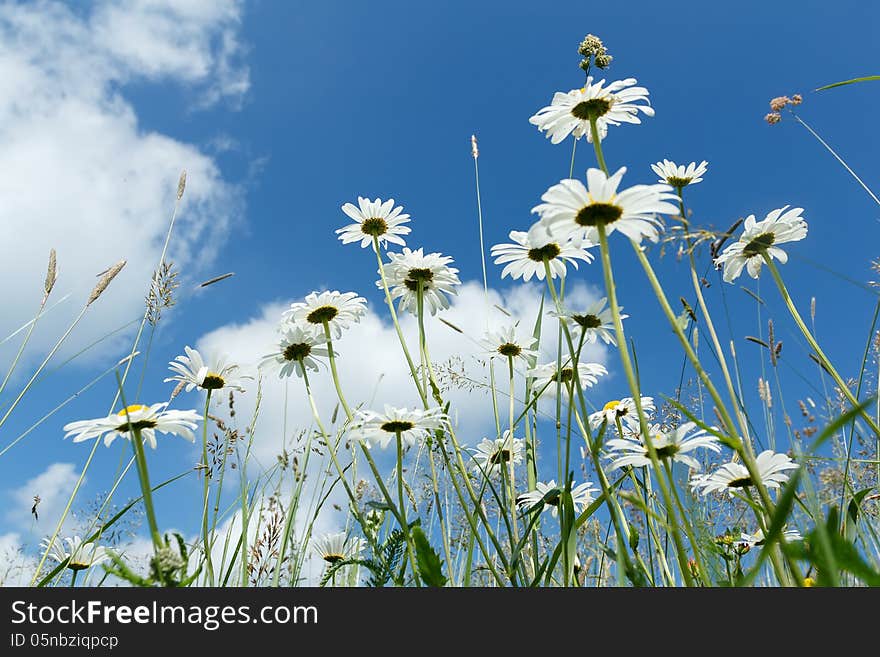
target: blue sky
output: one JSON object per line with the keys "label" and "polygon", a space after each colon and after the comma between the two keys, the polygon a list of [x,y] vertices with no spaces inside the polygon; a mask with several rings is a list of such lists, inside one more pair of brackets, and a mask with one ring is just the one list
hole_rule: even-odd
{"label": "blue sky", "polygon": [[[607,78],[636,77],[650,92],[657,117],[611,129],[604,150],[610,167],[628,166],[624,184],[655,182],[650,163],[668,157],[678,162],[709,160],[709,174],[686,195],[697,225],[722,229],[740,217],[790,204],[804,207],[811,234],[791,249],[785,279],[804,313],[816,295],[818,335],[843,372],[855,372],[877,295],[817,267],[816,263],[863,283],[871,278],[880,210],[820,145],[789,117],[771,128],[762,119],[773,96],[801,92],[805,100],[799,111],[871,186],[877,175],[876,82],[812,94],[819,85],[876,72],[873,34],[880,8],[863,2],[605,3],[448,2],[443,4],[230,1],[186,15],[176,39],[149,32],[137,2],[121,3],[114,14],[103,1],[74,13],[53,2],[0,8],[6,35],[31,35],[16,16],[52,16],[44,36],[70,28],[77,36],[43,55],[32,74],[51,97],[63,85],[50,74],[64,54],[71,78],[86,81],[83,103],[120,130],[91,133],[45,107],[29,118],[7,108],[3,142],[15,157],[51,158],[62,188],[72,168],[89,166],[98,180],[68,183],[86,196],[115,186],[114,207],[63,203],[46,206],[55,191],[36,168],[23,167],[19,183],[41,201],[4,212],[4,260],[38,291],[50,232],[89,235],[103,260],[81,250],[61,254],[61,271],[98,273],[114,259],[113,248],[149,277],[180,168],[189,168],[190,180],[180,222],[186,245],[172,255],[185,264],[182,291],[215,274],[234,271],[235,277],[201,292],[186,294],[157,333],[145,378],[143,400],[166,398],[165,362],[221,326],[243,341],[268,304],[289,302],[315,289],[355,289],[381,312],[372,253],[338,243],[332,231],[346,222],[338,207],[360,195],[396,199],[413,217],[410,246],[452,255],[466,282],[481,278],[469,136],[478,134],[487,248],[534,222],[530,210],[548,187],[568,175],[571,141],[554,146],[527,121],[555,92],[582,85],[576,47],[586,32],[600,34],[615,59]],[[9,512],[0,516],[0,533],[30,545],[52,529],[47,519],[35,527],[17,506],[31,497],[27,484],[54,463],[72,464],[59,479],[62,489],[81,468],[89,447],[61,441],[63,423],[107,412],[114,385],[110,377],[50,419],[42,428],[0,459],[0,493]],[[639,352],[644,387],[657,395],[674,393],[682,357],[627,244],[613,243],[621,302],[632,316],[626,327]],[[0,430],[3,447],[40,416],[126,353],[128,341],[108,341],[44,381]],[[735,342],[752,371],[743,371],[744,387],[753,391],[758,374],[757,348],[742,339],[758,332],[754,302],[735,285],[725,289]],[[804,347],[767,276],[760,287],[785,346],[783,356],[799,373],[815,378]],[[115,327],[137,316],[148,278],[131,273],[108,299],[102,318]],[[193,464],[196,452],[184,443],[166,443],[152,457],[157,480]],[[689,293],[687,268],[669,255],[661,260],[652,257],[672,300]],[[81,496],[86,500],[103,490],[123,451],[101,450]],[[4,328],[19,326],[31,317],[39,297],[14,296]],[[171,495],[159,501],[160,517],[168,526],[193,526]],[[76,308],[63,305],[35,338],[45,347]],[[788,404],[809,392],[793,369],[781,370]],[[596,390],[599,398],[619,396],[625,384],[610,353],[611,378]],[[724,329],[720,278],[712,272],[708,300]],[[19,390],[40,360],[33,351],[3,396]],[[70,150],[60,151],[41,147],[42,119]],[[593,264],[572,278],[601,291],[601,270]],[[129,12],[146,35],[106,29]],[[588,145],[578,144],[576,177],[595,163]],[[514,288],[490,262],[489,285],[500,291]],[[15,230],[39,211],[42,234]],[[0,346],[0,362],[8,363],[15,353],[15,342]],[[194,479],[173,494],[186,496],[199,488]],[[91,326],[74,344],[101,333]],[[10,92],[32,98],[24,83]],[[62,292],[80,290],[62,278]],[[7,154],[6,167],[22,166]]]}

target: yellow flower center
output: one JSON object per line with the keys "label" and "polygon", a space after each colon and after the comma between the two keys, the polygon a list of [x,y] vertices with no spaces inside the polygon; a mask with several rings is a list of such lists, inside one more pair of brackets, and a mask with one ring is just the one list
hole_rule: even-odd
{"label": "yellow flower center", "polygon": [[139,404],[135,404],[126,407],[118,413],[118,417],[124,418],[128,415],[131,415],[137,412],[147,410],[146,406]]}
{"label": "yellow flower center", "polygon": [[616,407],[620,404],[620,400],[613,400],[611,401],[610,401],[604,405],[603,410],[604,411],[616,410]]}

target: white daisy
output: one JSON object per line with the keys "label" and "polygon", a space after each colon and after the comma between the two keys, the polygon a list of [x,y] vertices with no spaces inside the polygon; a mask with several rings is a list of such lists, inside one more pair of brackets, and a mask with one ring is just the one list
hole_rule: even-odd
{"label": "white daisy", "polygon": [[206,363],[198,350],[185,346],[185,355],[177,356],[174,361],[169,363],[169,369],[177,374],[164,380],[164,382],[176,381],[186,384],[185,389],[188,393],[197,387],[206,390],[216,390],[228,388],[244,391],[240,378],[231,378],[239,366],[232,364],[228,364],[226,355],[221,355]]}
{"label": "white daisy", "polygon": [[[757,528],[754,534],[742,533],[739,544],[751,548],[763,545],[765,541],[764,531],[760,528]],[[804,539],[797,529],[784,529],[782,533],[785,541],[799,541]]]}
{"label": "white daisy", "polygon": [[[278,370],[279,378],[289,377],[293,373],[301,377],[303,373],[300,364],[305,368],[318,371],[318,362],[315,357],[328,357],[328,350],[325,336],[317,333],[317,329],[309,325],[289,324],[282,324],[280,328],[281,336],[276,349],[270,354],[263,357],[259,366]],[[334,349],[334,355],[339,354]]]}
{"label": "white daisy", "polygon": [[757,222],[754,215],[750,215],[744,222],[744,231],[737,242],[729,245],[715,260],[716,268],[724,267],[723,277],[725,282],[731,282],[737,278],[745,267],[752,278],[757,279],[764,261],[763,255],[778,259],[783,264],[787,262],[787,254],[775,245],[802,240],[807,236],[807,224],[801,216],[802,208],[791,208],[787,205],[769,213],[764,220]]}
{"label": "white daisy", "polygon": [[490,330],[485,333],[481,344],[489,357],[518,358],[526,359],[537,357],[538,353],[536,349],[538,340],[531,336],[524,338],[518,337],[516,324],[496,330]]}
{"label": "white daisy", "polygon": [[[737,462],[730,462],[720,466],[713,472],[709,474],[695,477],[691,480],[691,486],[705,495],[712,492],[722,492],[726,490],[732,496],[735,490],[755,485],[744,464]],[[798,465],[785,454],[775,453],[771,450],[765,450],[757,456],[756,463],[760,479],[767,488],[778,488],[790,478],[784,471],[796,469]]]}
{"label": "white daisy", "polygon": [[405,241],[399,236],[410,234],[411,228],[401,225],[410,222],[409,214],[402,214],[403,207],[394,205],[394,198],[383,202],[379,197],[373,201],[359,196],[357,206],[347,203],[342,206],[342,211],[356,222],[334,231],[339,235],[339,239],[345,244],[359,241],[362,248],[372,244],[374,236],[381,244],[385,245],[389,242],[405,247]]}
{"label": "white daisy", "polygon": [[613,82],[606,87],[604,79],[595,83],[590,75],[584,87],[566,92],[556,92],[549,106],[543,108],[530,118],[529,122],[544,131],[553,144],[558,144],[571,134],[577,139],[585,135],[591,143],[590,117],[595,116],[600,140],[604,140],[609,125],[619,125],[623,123],[640,124],[639,110],[647,116],[654,116],[654,111],[648,103],[648,90],[643,87],[635,87],[637,80],[632,78]]}
{"label": "white daisy", "polygon": [[523,439],[511,439],[510,430],[505,430],[502,438],[489,439],[485,438],[475,447],[473,457],[476,462],[474,470],[479,473],[484,473],[489,476],[500,473],[502,467],[509,467],[509,463],[516,465],[521,464],[525,450]]}
{"label": "white daisy", "polygon": [[[599,339],[608,344],[616,346],[616,340],[614,334],[613,316],[610,308],[606,308],[607,298],[603,297],[590,305],[584,311],[576,311],[564,310],[560,313],[553,310],[548,314],[555,317],[564,319],[573,332],[573,342],[579,343],[581,331],[584,336],[583,343],[588,344],[593,344]],[[628,318],[627,314],[620,314],[621,320]]]}
{"label": "white daisy", "polygon": [[659,182],[667,184],[675,188],[682,188],[688,185],[696,184],[702,181],[702,176],[706,173],[708,163],[704,160],[698,166],[695,162],[691,162],[686,168],[684,165],[676,165],[672,160],[664,159],[663,161],[651,165],[652,170],[659,176]]}
{"label": "white daisy", "polygon": [[320,537],[313,540],[313,548],[318,555],[325,561],[331,564],[341,561],[359,558],[365,546],[365,541],[358,537],[347,538],[345,532],[339,532],[325,534]]}
{"label": "white daisy", "polygon": [[[386,266],[386,275],[392,299],[400,299],[399,310],[406,310],[416,315],[418,311],[418,290],[421,285],[424,306],[433,316],[438,310],[448,308],[450,304],[445,294],[456,294],[456,286],[462,284],[457,275],[458,269],[449,266],[453,258],[437,253],[424,254],[423,249],[411,250],[405,247],[402,253],[388,253],[391,262]],[[381,280],[376,286],[382,287]]]}
{"label": "white daisy", "polygon": [[[629,396],[618,400],[614,400],[607,402],[601,410],[593,413],[589,417],[589,422],[592,429],[596,429],[607,422],[610,427],[615,426],[618,418],[622,421],[624,426],[639,426],[639,420],[635,400]],[[652,397],[640,396],[641,408],[646,417],[651,415],[655,410],[654,402]]]}
{"label": "white daisy", "polygon": [[411,447],[434,431],[447,426],[448,418],[439,407],[426,410],[397,408],[385,404],[383,413],[367,410],[357,410],[352,427],[352,437],[365,443],[368,447],[375,443],[383,449],[396,442],[396,437],[399,432],[403,448]]}
{"label": "white daisy", "polygon": [[357,323],[364,314],[366,301],[353,292],[324,291],[320,293],[313,292],[306,296],[303,302],[296,302],[291,304],[290,309],[283,313],[284,320],[294,324],[309,324],[322,328],[325,321],[336,338],[341,337],[343,330],[348,328],[351,323]]}
{"label": "white daisy", "polygon": [[[721,452],[716,437],[702,430],[692,432],[696,425],[692,422],[685,422],[672,431],[664,432],[659,424],[649,427],[650,436],[658,459],[681,462],[691,469],[700,470],[700,463],[687,453],[702,447],[715,452]],[[651,461],[647,447],[640,435],[631,437],[616,438],[606,441],[605,445],[609,452],[607,456],[613,460],[609,467],[612,471],[626,466],[643,467],[651,465]]]}
{"label": "white daisy", "polygon": [[105,548],[92,542],[84,544],[79,536],[72,537],[54,541],[50,547],[48,538],[41,542],[42,548],[48,551],[49,556],[59,564],[69,559],[66,568],[76,571],[81,571],[105,561],[110,558]]}
{"label": "white daisy", "polygon": [[497,244],[491,247],[491,256],[495,258],[495,265],[505,264],[501,276],[503,278],[509,275],[513,278],[528,281],[534,276],[539,280],[544,280],[546,271],[543,261],[546,257],[553,278],[566,276],[566,262],[577,268],[579,259],[590,264],[594,256],[585,250],[590,244],[574,246],[569,239],[561,240],[551,237],[541,225],[537,224],[537,230],[533,229],[527,232],[519,231],[510,231],[509,236],[514,243]]}
{"label": "white daisy", "polygon": [[[562,363],[562,367],[557,371],[557,365],[555,361],[537,367],[529,371],[527,375],[534,378],[533,389],[537,391],[545,391],[541,394],[555,395],[556,391],[555,382],[559,381],[566,384],[572,381],[574,376],[574,369],[570,362]],[[596,383],[599,376],[607,375],[607,370],[603,365],[596,363],[588,363],[578,362],[578,379],[582,387],[590,387]]]}
{"label": "white daisy", "polygon": [[636,185],[620,192],[616,191],[627,168],[623,167],[609,177],[600,169],[590,168],[587,172],[587,186],[577,179],[566,179],[548,189],[541,197],[544,202],[531,210],[541,216],[541,222],[552,235],[562,239],[570,237],[576,246],[584,241],[594,244],[599,242],[597,226],[604,225],[608,235],[617,229],[639,244],[644,236],[655,242],[660,238],[658,226],[662,227],[660,220],[656,217],[657,213],[678,214],[678,207],[665,201],[678,199],[668,185]]}
{"label": "white daisy", "polygon": [[193,432],[202,416],[194,410],[165,410],[168,402],[148,406],[137,404],[128,406],[117,413],[106,417],[89,420],[75,421],[64,426],[65,438],[73,436],[73,442],[81,442],[93,438],[104,439],[105,446],[109,446],[118,435],[129,440],[131,429],[139,430],[143,440],[155,450],[157,444],[155,435],[157,431],[162,433],[179,435],[190,441],[194,441]]}
{"label": "white daisy", "polygon": [[[544,500],[544,505],[551,505],[552,515],[556,518],[562,490],[557,487],[555,479],[547,483],[537,482],[535,490],[520,495],[517,499],[518,506],[522,509],[527,510]],[[594,501],[594,493],[599,492],[589,481],[572,488],[571,494],[575,513],[579,513]],[[549,498],[545,500],[543,499],[550,493]]]}

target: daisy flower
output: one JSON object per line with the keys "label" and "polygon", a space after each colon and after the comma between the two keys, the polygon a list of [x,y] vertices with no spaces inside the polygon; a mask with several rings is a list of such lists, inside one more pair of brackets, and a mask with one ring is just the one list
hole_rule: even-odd
{"label": "daisy flower", "polygon": [[284,320],[294,324],[309,324],[319,328],[323,328],[324,322],[328,324],[330,330],[337,338],[341,337],[343,330],[348,328],[350,324],[358,322],[365,312],[365,299],[352,292],[341,293],[337,291],[326,291],[319,293],[313,292],[306,296],[303,302],[292,303],[289,309],[283,313]]}
{"label": "daisy flower", "polygon": [[403,448],[411,447],[435,430],[442,429],[448,422],[448,418],[439,407],[426,410],[397,408],[385,404],[383,413],[367,410],[357,411],[352,431],[355,439],[363,441],[368,447],[375,443],[382,449],[387,448],[395,439],[399,432]]}
{"label": "daisy flower", "polygon": [[41,543],[41,547],[48,551],[48,555],[59,564],[69,559],[66,568],[75,571],[81,571],[98,564],[109,559],[109,555],[104,547],[91,543],[84,544],[78,535],[61,540],[57,540],[50,545],[48,537]]}
{"label": "daisy flower", "polygon": [[[626,397],[619,400],[613,400],[606,403],[601,410],[593,413],[589,417],[589,422],[592,429],[596,429],[606,422],[610,425],[615,425],[618,417],[622,422],[624,426],[638,426],[639,422],[635,401],[632,397]],[[641,396],[640,401],[643,412],[647,417],[655,411],[653,397]]]}
{"label": "daisy flower", "polygon": [[379,197],[373,201],[359,196],[357,207],[351,203],[345,203],[341,208],[343,212],[356,222],[334,231],[339,235],[338,239],[345,244],[360,241],[360,246],[364,248],[373,243],[373,238],[377,238],[380,243],[385,245],[389,242],[405,247],[405,241],[400,236],[410,234],[411,228],[401,225],[410,222],[410,214],[402,214],[402,206],[394,206],[394,198],[383,202]]}
{"label": "daisy flower", "polygon": [[[391,261],[386,268],[386,275],[392,299],[400,299],[399,307],[400,311],[407,310],[413,314],[418,313],[418,290],[421,285],[424,306],[433,316],[438,310],[448,308],[450,304],[445,294],[456,294],[456,286],[462,284],[457,275],[458,269],[449,266],[453,258],[437,253],[424,254],[423,249],[411,250],[405,247],[402,253],[387,253]],[[381,280],[376,286],[382,287]]]}
{"label": "daisy flower", "polygon": [[637,80],[633,78],[616,81],[606,86],[604,79],[595,83],[590,75],[584,87],[566,92],[556,92],[549,106],[545,106],[529,119],[530,123],[537,126],[555,144],[561,143],[570,133],[577,139],[585,135],[591,143],[590,120],[591,116],[596,118],[597,128],[600,140],[604,140],[609,125],[619,125],[623,123],[640,124],[638,113],[642,112],[647,116],[654,116],[654,111],[648,103],[648,90],[643,87],[635,87]]}
{"label": "daisy flower", "polygon": [[318,555],[325,561],[331,564],[341,561],[355,559],[359,558],[365,546],[365,542],[362,538],[354,537],[347,539],[345,532],[325,534],[313,541],[313,548]]}
{"label": "daisy flower", "polygon": [[226,356],[222,355],[206,363],[198,350],[185,346],[185,355],[177,356],[174,361],[169,363],[169,369],[176,374],[164,380],[164,382],[176,381],[185,384],[185,390],[189,392],[196,388],[207,390],[217,390],[225,388],[233,388],[243,393],[244,389],[240,380],[232,376],[239,366],[226,363]]}
{"label": "daisy flower", "polygon": [[723,277],[725,282],[731,282],[737,278],[745,266],[751,278],[758,279],[765,255],[777,259],[784,265],[787,261],[787,254],[775,245],[802,240],[807,234],[807,225],[801,214],[803,208],[791,208],[787,205],[768,213],[763,221],[758,222],[753,214],[747,217],[744,223],[744,231],[737,242],[729,245],[715,260],[716,268],[724,267]]}
{"label": "daisy flower", "polygon": [[[303,373],[301,366],[318,372],[319,367],[315,357],[328,357],[328,352],[325,336],[317,334],[317,330],[308,325],[304,326],[296,324],[283,324],[280,328],[281,336],[277,346],[273,353],[264,356],[259,367],[278,369],[279,378],[289,377],[293,373],[301,377]],[[333,351],[337,357],[339,352]]]}
{"label": "daisy flower", "polygon": [[[764,531],[758,527],[754,534],[742,533],[740,544],[741,545],[751,548],[763,545],[765,541]],[[795,529],[784,529],[782,533],[785,540],[788,541],[798,541],[803,540],[803,538],[799,531]]]}
{"label": "daisy flower", "polygon": [[623,167],[609,177],[601,169],[591,168],[587,170],[587,186],[577,179],[566,179],[548,189],[541,197],[544,202],[533,208],[532,212],[539,214],[542,223],[551,234],[561,239],[570,238],[576,246],[585,241],[594,244],[599,242],[597,226],[604,225],[608,235],[617,229],[639,244],[644,236],[655,242],[659,239],[660,220],[655,217],[656,213],[678,214],[678,207],[666,201],[678,199],[667,184],[636,185],[618,193],[618,187],[627,168]]}
{"label": "daisy flower", "polygon": [[[687,453],[702,447],[720,453],[720,448],[714,436],[702,430],[693,431],[696,426],[694,422],[685,422],[672,431],[664,432],[659,424],[648,427],[658,460],[669,460],[680,462],[694,470],[700,470],[700,463]],[[614,470],[627,466],[642,467],[651,465],[648,448],[639,435],[631,438],[616,438],[606,441],[606,446],[609,452],[607,456],[613,459],[609,469]]]}
{"label": "daisy flower", "polygon": [[[616,346],[616,340],[614,334],[613,316],[610,308],[606,308],[607,298],[603,297],[592,304],[582,311],[575,311],[563,310],[563,312],[550,311],[550,315],[564,320],[574,332],[573,338],[575,342],[579,342],[582,331],[584,344],[594,344],[600,339],[607,344]],[[628,318],[627,314],[620,314],[621,320]]]}
{"label": "daisy flower", "polygon": [[[732,497],[735,490],[755,485],[745,466],[738,462],[730,462],[720,466],[711,474],[694,477],[691,482],[691,486],[696,490],[700,489],[703,495],[714,492],[728,491]],[[789,475],[784,471],[796,469],[798,465],[785,454],[775,453],[771,450],[765,450],[758,455],[756,461],[757,468],[760,479],[767,488],[778,488],[789,479]]]}
{"label": "daisy flower", "polygon": [[[555,382],[559,381],[565,384],[572,381],[574,376],[574,369],[570,363],[563,363],[561,369],[557,370],[557,362],[551,362],[528,371],[527,375],[534,378],[534,390],[539,391],[543,390],[546,394],[555,395],[556,389]],[[603,365],[596,363],[582,363],[578,362],[578,378],[582,387],[589,387],[597,383],[598,377],[607,374],[607,370]]]}
{"label": "daisy flower", "polygon": [[501,356],[505,358],[521,358],[525,360],[533,357],[537,357],[538,353],[536,349],[538,339],[531,336],[521,339],[516,334],[516,325],[494,330],[490,330],[485,333],[482,342],[488,356],[493,357]]}
{"label": "daisy flower", "polygon": [[202,416],[194,410],[166,410],[168,402],[148,406],[137,404],[128,406],[117,413],[105,417],[89,420],[75,421],[64,426],[65,438],[73,436],[73,442],[81,442],[93,438],[104,439],[105,446],[109,446],[118,435],[130,440],[132,430],[139,430],[142,439],[155,450],[157,444],[155,435],[157,431],[162,433],[178,435],[190,441],[194,441],[193,430]]}
{"label": "daisy flower", "polygon": [[[552,507],[552,515],[556,518],[562,492],[556,485],[555,479],[547,483],[536,482],[536,489],[518,496],[517,503],[520,508],[526,510],[541,502],[549,492],[551,497],[543,503]],[[586,482],[572,488],[571,494],[575,513],[579,513],[594,501],[594,494],[599,490],[594,488],[591,482]]]}
{"label": "daisy flower", "polygon": [[509,237],[514,243],[495,244],[491,249],[491,256],[495,258],[495,265],[505,264],[501,276],[503,278],[510,275],[512,279],[521,279],[528,282],[534,276],[539,280],[544,280],[546,272],[544,262],[546,257],[553,278],[566,276],[566,262],[577,268],[579,259],[589,264],[594,257],[584,249],[591,244],[574,246],[569,239],[561,240],[553,237],[538,223],[533,229],[527,232],[519,231],[510,231]]}
{"label": "daisy flower", "polygon": [[672,160],[664,159],[663,161],[651,165],[652,170],[659,176],[659,182],[667,184],[675,188],[682,188],[688,185],[696,184],[702,181],[702,176],[706,173],[708,163],[704,160],[698,166],[695,162],[691,162],[686,168],[684,165],[676,165]]}
{"label": "daisy flower", "polygon": [[474,470],[479,473],[485,473],[488,477],[500,473],[502,466],[506,467],[511,461],[515,466],[522,462],[524,451],[524,441],[520,439],[511,439],[510,431],[508,430],[503,433],[504,438],[489,439],[485,438],[475,447],[473,457],[476,462]]}

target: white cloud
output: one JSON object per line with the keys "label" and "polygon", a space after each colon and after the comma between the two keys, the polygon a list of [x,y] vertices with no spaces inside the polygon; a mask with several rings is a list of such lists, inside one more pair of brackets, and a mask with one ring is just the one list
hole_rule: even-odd
{"label": "white cloud", "polygon": [[214,160],[197,147],[142,128],[136,108],[125,98],[125,84],[133,81],[183,84],[197,105],[225,98],[238,103],[248,88],[248,70],[239,63],[242,50],[237,37],[241,3],[237,0],[109,0],[75,8],[61,2],[7,3],[0,5],[0,169],[0,225],[5,229],[0,245],[0,280],[17,282],[4,287],[4,313],[0,314],[0,336],[5,336],[33,316],[40,298],[49,249],[57,249],[59,278],[53,297],[71,293],[70,299],[44,318],[32,338],[32,352],[45,352],[75,315],[96,281],[94,276],[122,257],[129,261],[125,269],[90,311],[70,342],[70,350],[89,343],[141,314],[144,294],[159,257],[181,170],[188,170],[188,182],[169,257],[190,273],[209,262],[243,208],[241,189],[225,181]]}
{"label": "white cloud", "polygon": [[[55,527],[67,502],[79,475],[73,463],[63,463],[57,462],[51,464],[42,472],[10,492],[6,515],[7,520],[10,524],[23,530],[31,530],[38,535],[49,534]],[[41,499],[37,509],[40,520],[35,520],[31,513],[35,495],[39,495]]]}

